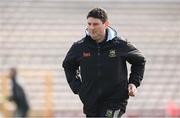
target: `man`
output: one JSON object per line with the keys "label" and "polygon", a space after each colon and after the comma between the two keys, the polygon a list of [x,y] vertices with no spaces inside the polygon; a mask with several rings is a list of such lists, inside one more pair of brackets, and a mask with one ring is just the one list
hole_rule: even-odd
{"label": "man", "polygon": [[16,107],[16,110],[14,114],[14,117],[18,117],[19,118],[24,117],[22,118],[26,117],[29,109],[29,105],[27,100],[26,97],[25,93],[22,87],[18,84],[17,79],[17,72],[15,68],[11,68],[10,71],[10,76],[9,76],[11,80],[12,84],[11,92],[13,94],[9,97],[8,98],[9,101],[13,101],[16,105],[17,109]]}
{"label": "man", "polygon": [[[145,59],[142,55],[138,49],[137,49],[130,43],[120,37],[118,37],[116,31],[110,27],[106,12],[100,8],[94,8],[88,13],[87,17],[87,21],[88,27],[86,31],[86,36],[81,40],[73,44],[66,56],[63,62],[63,65],[67,80],[72,90],[75,94],[78,94],[81,100],[84,105],[83,110],[87,117],[121,117],[125,113],[128,97],[136,95],[136,89],[140,84],[143,77],[144,70],[145,66]],[[127,70],[126,61],[131,64],[131,73],[128,81],[127,74]]]}

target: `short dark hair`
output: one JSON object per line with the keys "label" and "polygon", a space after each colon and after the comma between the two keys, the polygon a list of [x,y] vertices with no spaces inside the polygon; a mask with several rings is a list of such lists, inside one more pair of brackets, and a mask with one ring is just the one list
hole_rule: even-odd
{"label": "short dark hair", "polygon": [[104,22],[105,24],[105,20],[106,22],[108,18],[107,15],[107,14],[105,10],[101,8],[95,8],[91,10],[90,10],[87,16],[87,19],[90,17],[96,18],[101,20],[103,24]]}

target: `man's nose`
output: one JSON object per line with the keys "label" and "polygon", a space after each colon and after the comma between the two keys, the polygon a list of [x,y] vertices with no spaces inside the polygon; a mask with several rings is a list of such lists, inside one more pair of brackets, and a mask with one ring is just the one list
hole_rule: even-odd
{"label": "man's nose", "polygon": [[89,29],[93,30],[94,28],[94,26],[93,25],[89,25]]}

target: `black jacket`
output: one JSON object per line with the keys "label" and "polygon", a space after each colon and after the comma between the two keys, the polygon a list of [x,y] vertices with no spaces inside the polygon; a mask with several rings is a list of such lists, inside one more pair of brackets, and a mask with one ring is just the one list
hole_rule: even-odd
{"label": "black jacket", "polygon": [[[127,99],[129,98],[128,93],[128,83],[133,83],[137,87],[139,86],[143,77],[144,70],[145,64],[145,59],[142,55],[138,49],[137,49],[130,43],[120,37],[117,37],[116,32],[112,29],[108,27],[106,39],[103,43],[98,44],[93,40],[91,38],[88,34],[81,40],[73,44],[66,56],[63,62],[63,65],[67,80],[72,90],[75,94],[79,94],[80,98],[84,105],[84,113],[88,112],[88,108],[91,108],[99,102],[105,102],[119,108],[119,107],[125,110],[127,103]],[[131,70],[130,78],[128,79],[126,62],[128,62],[132,65]]]}

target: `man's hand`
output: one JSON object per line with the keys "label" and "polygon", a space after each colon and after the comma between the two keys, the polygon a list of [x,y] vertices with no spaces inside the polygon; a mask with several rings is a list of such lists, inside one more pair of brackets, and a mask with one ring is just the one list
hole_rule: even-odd
{"label": "man's hand", "polygon": [[134,96],[136,95],[137,91],[137,89],[135,85],[131,83],[128,85],[128,90],[129,94],[128,92],[129,96],[135,97]]}

